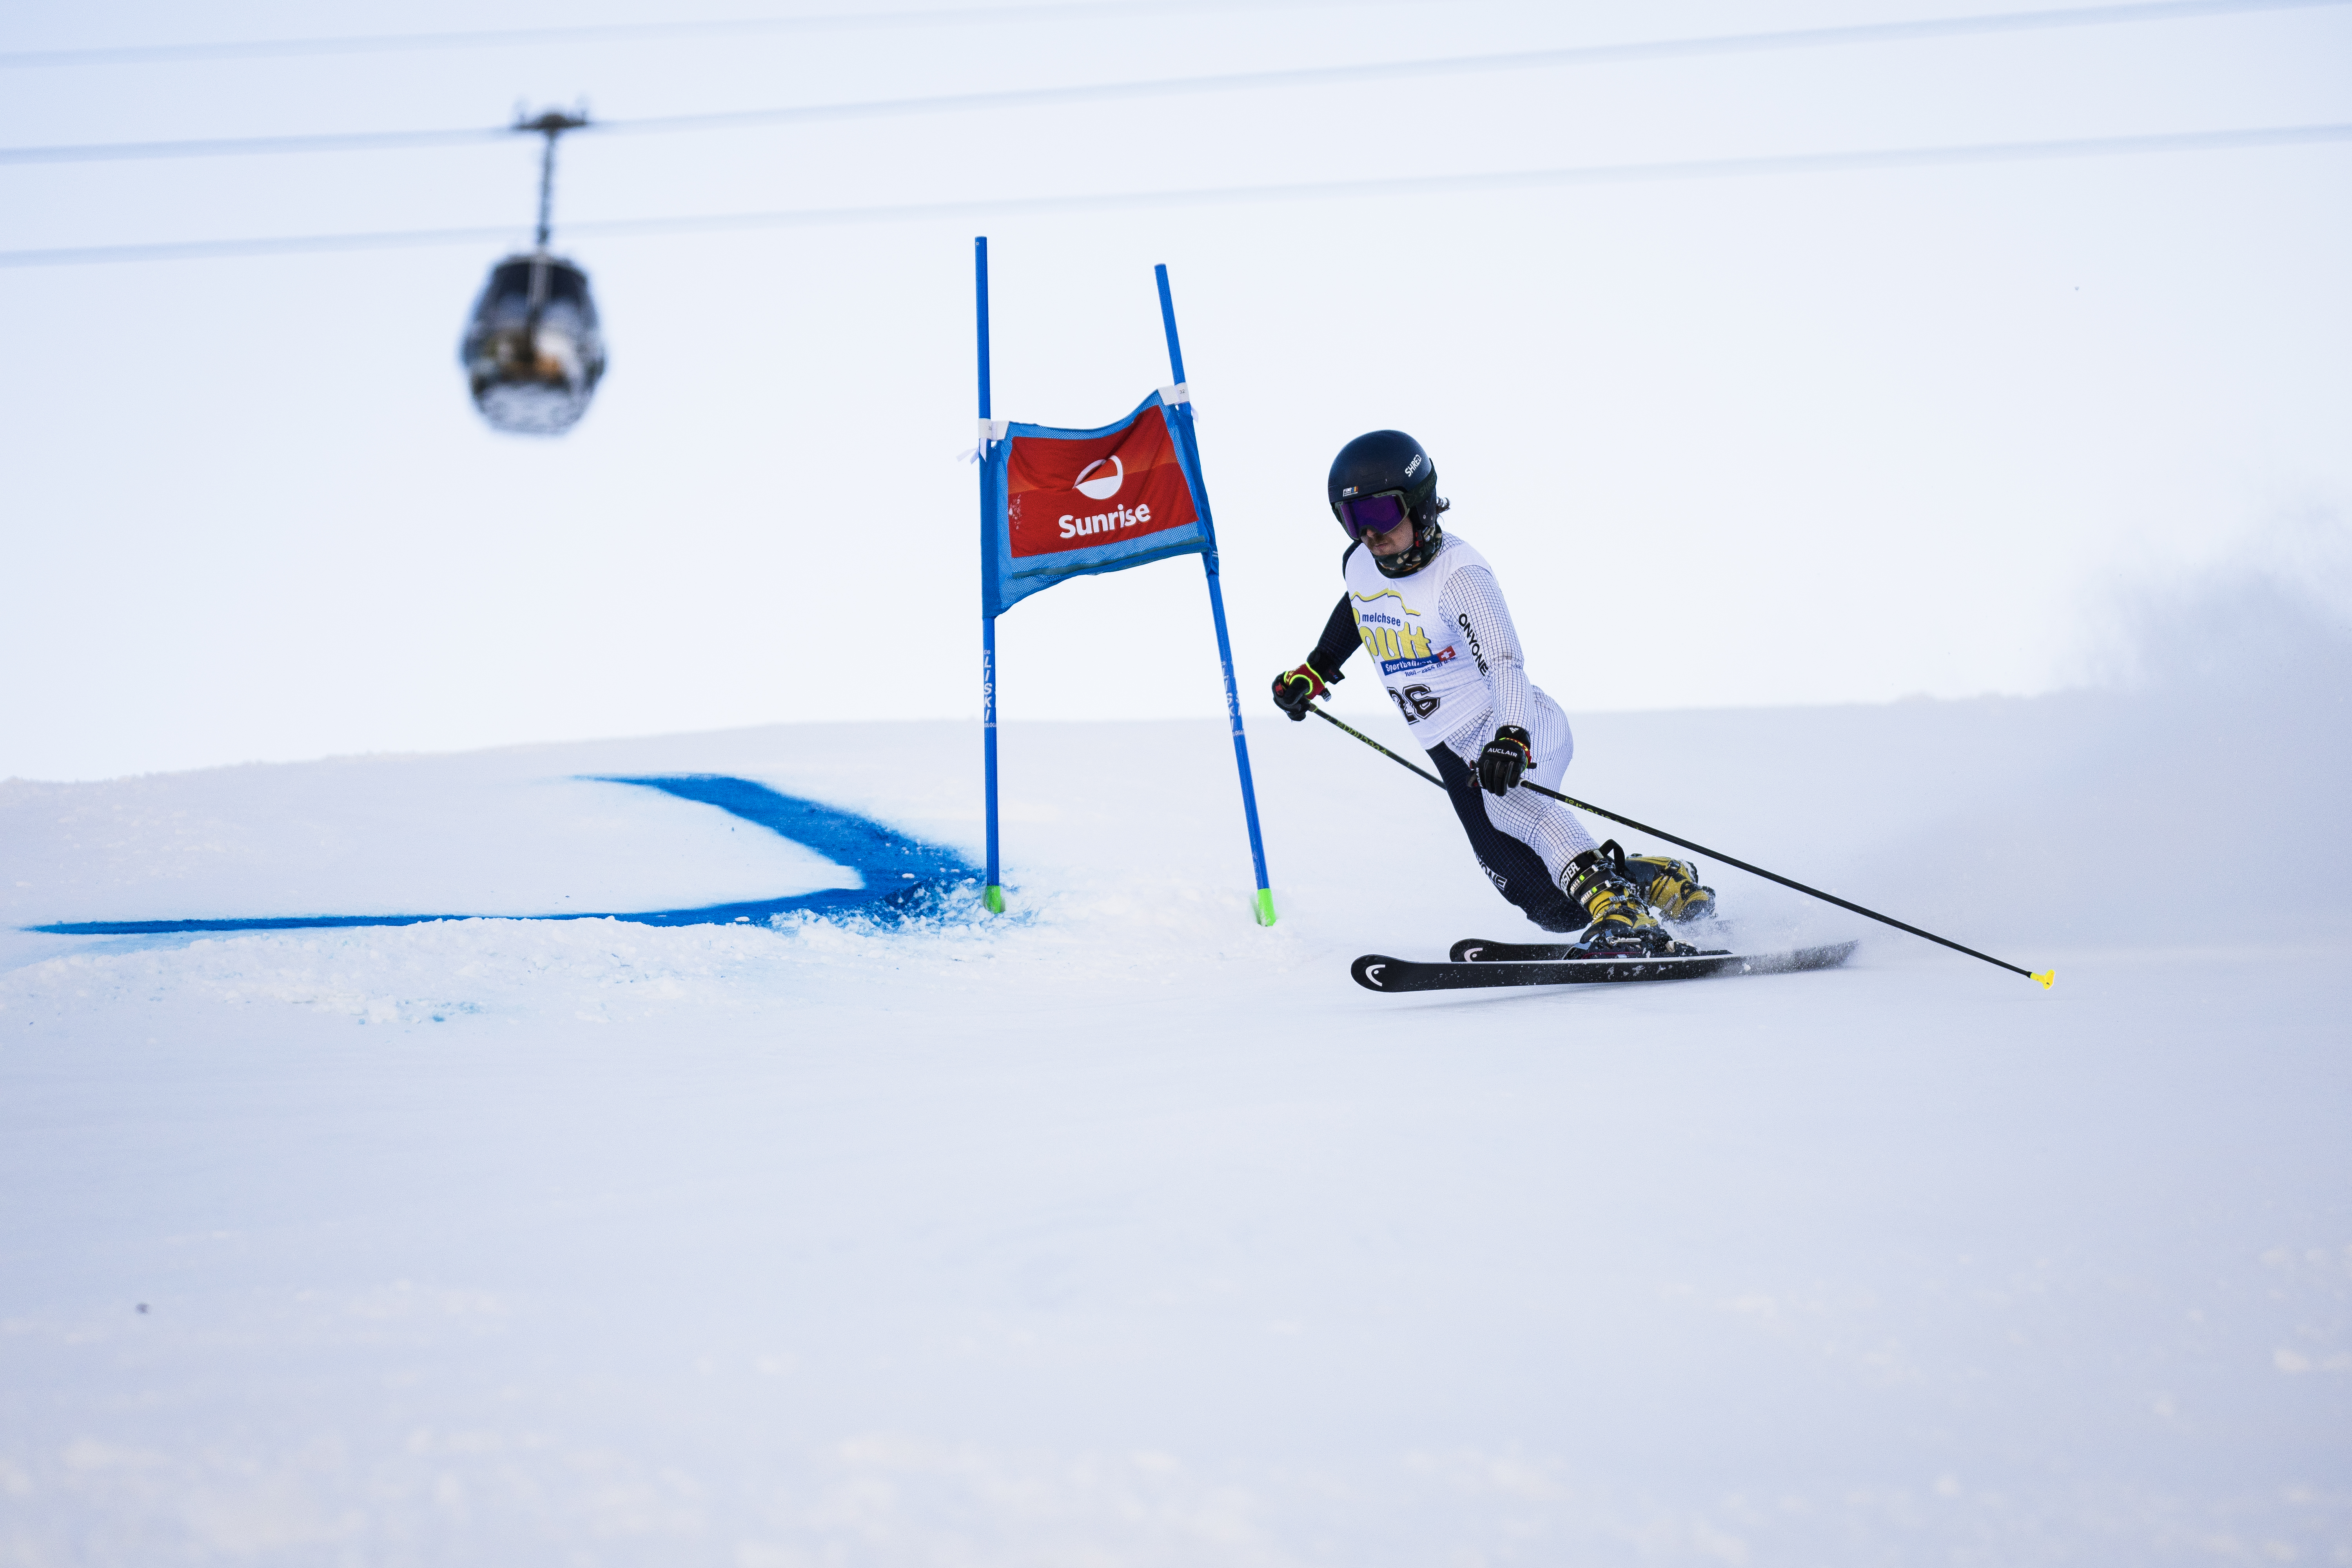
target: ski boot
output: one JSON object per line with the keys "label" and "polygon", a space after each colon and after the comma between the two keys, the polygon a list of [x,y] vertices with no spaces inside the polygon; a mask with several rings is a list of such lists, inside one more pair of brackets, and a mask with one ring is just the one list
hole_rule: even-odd
{"label": "ski boot", "polygon": [[1591,923],[1575,947],[1581,956],[1666,956],[1697,950],[1675,941],[1648,911],[1639,888],[1601,847],[1578,855],[1562,875],[1562,888],[1567,896],[1584,909]]}
{"label": "ski boot", "polygon": [[1613,838],[1601,845],[1601,853],[1613,860],[1620,873],[1638,889],[1644,902],[1664,921],[1679,924],[1710,917],[1716,912],[1715,890],[1699,884],[1697,868],[1691,863],[1660,856],[1628,856]]}

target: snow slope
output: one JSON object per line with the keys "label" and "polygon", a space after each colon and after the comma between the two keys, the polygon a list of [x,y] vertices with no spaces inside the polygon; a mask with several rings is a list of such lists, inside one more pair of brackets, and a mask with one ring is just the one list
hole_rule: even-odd
{"label": "snow slope", "polygon": [[1864,936],[1848,970],[1674,987],[1388,999],[1349,984],[1347,959],[1528,930],[1486,888],[1436,793],[1322,724],[1251,723],[1281,924],[1255,929],[1230,753],[1215,724],[1009,725],[1004,741],[1012,916],[678,928],[487,920],[393,928],[93,940],[23,932],[33,922],[188,915],[671,907],[841,885],[839,868],[702,805],[587,777],[693,771],[749,778],[977,855],[977,735],[967,726],[802,726],[442,757],[345,760],[0,793],[0,1563],[1124,1563],[2352,1562],[2352,1154],[2342,790],[2347,662],[2334,633],[2299,633],[2289,661],[2171,673],[2124,695],[1582,719],[1570,789],[2061,976],[2053,992],[1731,874],[1717,879],[1744,937]]}

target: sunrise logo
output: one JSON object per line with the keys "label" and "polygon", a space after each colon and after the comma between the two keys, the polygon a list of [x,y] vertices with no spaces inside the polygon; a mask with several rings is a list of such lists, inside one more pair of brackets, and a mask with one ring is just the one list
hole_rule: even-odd
{"label": "sunrise logo", "polygon": [[[1123,481],[1123,464],[1115,453],[1109,458],[1097,460],[1080,472],[1075,483],[1075,489],[1093,500],[1106,500],[1118,492]],[[1108,477],[1088,479],[1108,461],[1112,467],[1114,471]]]}

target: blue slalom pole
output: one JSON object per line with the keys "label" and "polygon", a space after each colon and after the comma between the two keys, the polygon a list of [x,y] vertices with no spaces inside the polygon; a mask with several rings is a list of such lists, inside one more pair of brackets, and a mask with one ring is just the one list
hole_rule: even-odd
{"label": "blue slalom pole", "polygon": [[[1002,913],[1004,909],[1000,867],[998,753],[994,614],[983,602],[982,676],[984,767],[985,867],[984,904],[992,912]],[[992,417],[986,237],[975,237],[975,277],[978,363],[978,414],[982,425],[979,451],[982,579],[985,585],[992,544],[988,513],[989,477],[986,424]]]}
{"label": "blue slalom pole", "polygon": [[[1276,920],[1266,866],[1221,590],[1219,562],[1213,519],[1202,475],[1199,499],[1202,524],[1209,544],[1202,559],[1223,679],[1225,698],[1237,763],[1242,795],[1256,882],[1255,914],[1261,926],[1271,926]],[[1181,387],[1186,382],[1167,268],[1161,263],[1154,268],[1173,379]],[[1198,446],[1189,399],[1171,412],[1184,422],[1198,467]]]}

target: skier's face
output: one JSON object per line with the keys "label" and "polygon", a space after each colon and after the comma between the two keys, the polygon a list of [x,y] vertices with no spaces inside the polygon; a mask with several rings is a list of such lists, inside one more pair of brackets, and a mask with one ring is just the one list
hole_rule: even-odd
{"label": "skier's face", "polygon": [[1395,556],[1409,549],[1413,542],[1413,523],[1409,515],[1385,532],[1368,532],[1362,536],[1374,555],[1384,557]]}

